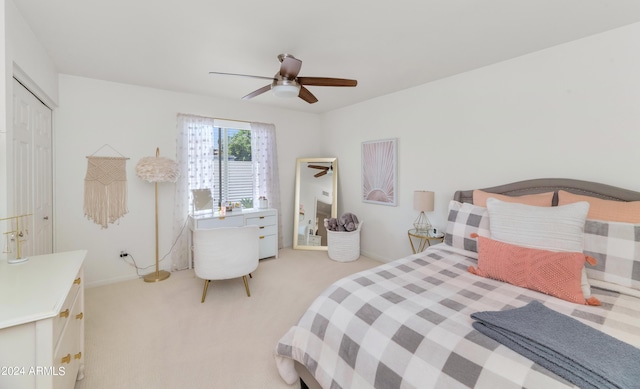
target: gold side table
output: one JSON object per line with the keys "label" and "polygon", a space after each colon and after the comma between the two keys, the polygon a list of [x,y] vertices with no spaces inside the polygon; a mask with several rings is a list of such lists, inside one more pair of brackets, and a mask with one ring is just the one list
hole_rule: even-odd
{"label": "gold side table", "polygon": [[[425,248],[431,245],[431,241],[443,242],[444,238],[444,235],[436,237],[432,236],[426,231],[419,231],[415,229],[409,229],[408,232],[408,238],[411,245],[412,250],[414,254],[425,250]],[[417,240],[415,245],[413,240]],[[417,251],[416,249],[416,245],[417,243]]]}

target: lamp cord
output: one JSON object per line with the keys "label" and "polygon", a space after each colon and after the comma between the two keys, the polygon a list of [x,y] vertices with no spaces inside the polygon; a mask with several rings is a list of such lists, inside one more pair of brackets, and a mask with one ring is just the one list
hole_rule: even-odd
{"label": "lamp cord", "polygon": [[[188,222],[188,217],[182,226],[179,234],[173,243],[169,250],[162,258],[158,260],[158,263],[162,262],[171,253],[182,236],[184,232],[186,226]],[[156,266],[155,262],[151,265],[144,267],[139,267],[136,262],[134,257],[130,253],[126,256],[131,257],[133,263],[128,262],[125,258],[127,257],[122,257],[123,261],[131,266],[136,268],[136,273],[139,277],[143,276],[138,272],[141,270],[145,270]]]}

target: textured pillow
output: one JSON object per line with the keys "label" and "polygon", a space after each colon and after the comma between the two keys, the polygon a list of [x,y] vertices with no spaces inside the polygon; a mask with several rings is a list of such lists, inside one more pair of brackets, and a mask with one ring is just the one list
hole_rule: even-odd
{"label": "textured pillow", "polygon": [[[589,207],[588,203],[582,202],[556,207],[540,207],[504,202],[490,197],[487,201],[487,207],[491,220],[490,231],[492,239],[520,246],[559,252],[583,252],[584,244],[584,227]],[[590,286],[586,272],[583,270],[582,279],[583,293],[587,298],[591,296]]]}
{"label": "textured pillow", "polygon": [[597,259],[597,266],[587,268],[587,274],[592,285],[640,297],[640,224],[587,220],[585,225],[584,240],[584,253]]}
{"label": "textured pillow", "polygon": [[560,190],[558,193],[558,205],[564,205],[574,203],[580,201],[587,201],[590,205],[588,219],[630,223],[640,223],[640,201],[625,202],[623,201],[605,200],[587,196],[579,195]]}
{"label": "textured pillow", "polygon": [[503,201],[530,205],[551,207],[554,192],[548,192],[537,194],[518,196],[510,196],[490,193],[479,190],[473,190],[473,201],[474,205],[485,207],[487,199],[491,197]]}
{"label": "textured pillow", "polygon": [[581,282],[582,269],[586,260],[595,263],[594,259],[586,256],[580,252],[557,252],[523,247],[506,243],[483,237],[478,237],[479,243],[479,253],[477,269],[472,266],[468,268],[469,272],[484,277],[498,280],[554,296],[574,303],[592,305],[601,305],[600,301],[594,297],[586,299],[582,291]]}
{"label": "textured pillow", "polygon": [[[451,199],[449,206],[448,220],[444,240],[445,244],[455,248],[460,249],[474,253],[478,253],[476,240],[471,238],[471,233],[476,233],[482,236],[490,236],[489,227],[489,218],[487,209],[483,207],[479,207],[469,203],[461,203]],[[477,258],[477,254],[475,255],[471,253],[467,255]]]}

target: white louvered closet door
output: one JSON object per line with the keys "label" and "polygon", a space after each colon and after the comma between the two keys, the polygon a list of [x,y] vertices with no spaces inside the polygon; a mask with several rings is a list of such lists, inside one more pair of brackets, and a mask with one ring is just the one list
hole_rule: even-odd
{"label": "white louvered closet door", "polygon": [[13,195],[13,209],[15,215],[32,214],[32,216],[25,219],[24,225],[27,233],[22,248],[23,256],[46,254],[53,252],[53,229],[52,212],[53,208],[52,167],[52,111],[20,83],[13,79],[13,182],[14,186]]}

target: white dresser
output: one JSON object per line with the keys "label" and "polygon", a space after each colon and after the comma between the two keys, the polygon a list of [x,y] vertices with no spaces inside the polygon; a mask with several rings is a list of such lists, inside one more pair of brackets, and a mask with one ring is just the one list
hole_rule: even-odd
{"label": "white dresser", "polygon": [[8,264],[5,260],[0,263],[0,388],[73,389],[76,379],[84,378],[84,290],[83,267],[86,251],[82,250],[29,257],[28,261],[18,264]]}
{"label": "white dresser", "polygon": [[[189,216],[189,225],[190,231],[197,229],[205,229],[225,227],[236,227],[248,225],[257,225],[260,229],[260,259],[278,256],[278,233],[277,210],[269,208],[267,209],[248,209],[240,211],[235,211],[227,212],[224,216],[217,212],[201,215],[193,216]],[[189,263],[191,268],[192,260],[192,250],[189,250]],[[191,248],[191,234],[189,234],[190,239],[189,244]]]}

